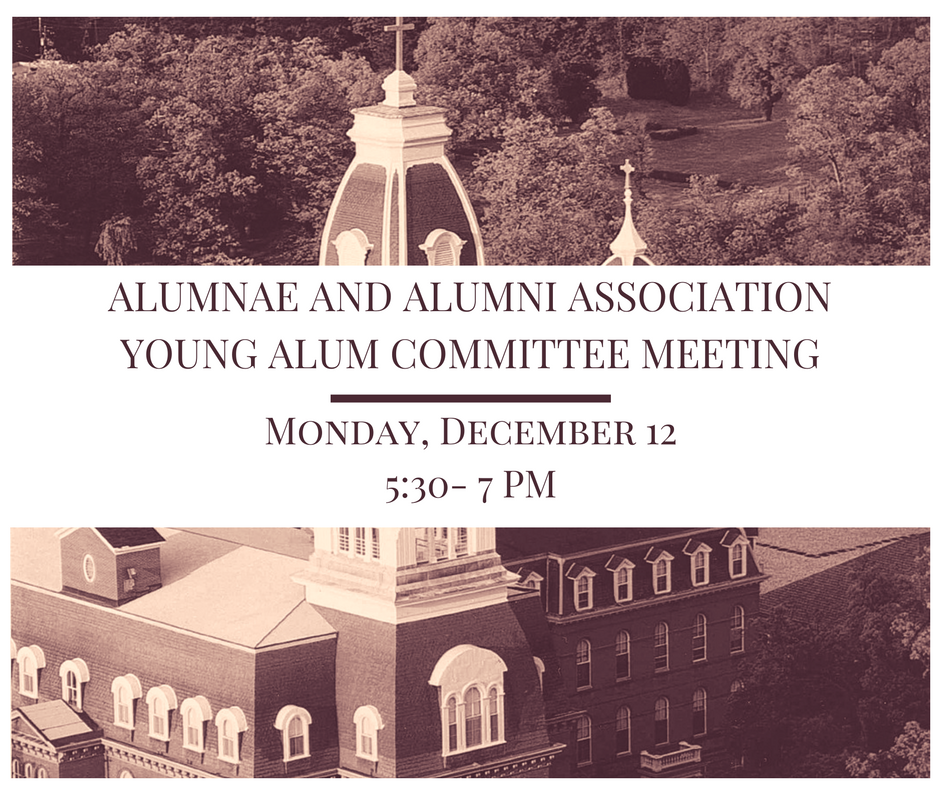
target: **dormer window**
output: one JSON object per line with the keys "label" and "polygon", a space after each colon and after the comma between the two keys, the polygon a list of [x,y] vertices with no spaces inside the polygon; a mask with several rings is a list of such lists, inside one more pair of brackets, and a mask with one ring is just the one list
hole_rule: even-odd
{"label": "dormer window", "polygon": [[463,246],[466,242],[454,233],[443,229],[435,229],[427,237],[424,243],[419,245],[420,249],[425,252],[428,260],[428,265],[435,266],[455,266],[460,264],[460,253]]}
{"label": "dormer window", "polygon": [[540,591],[542,583],[545,578],[536,572],[528,572],[522,584],[524,587],[535,590]]}
{"label": "dormer window", "polygon": [[746,576],[747,572],[747,553],[748,541],[744,535],[739,531],[728,531],[723,538],[721,543],[728,551],[729,574],[732,579]]}
{"label": "dormer window", "polygon": [[356,740],[357,756],[374,762],[378,761],[377,733],[384,727],[379,711],[372,705],[360,707],[354,714],[354,723],[356,730]]}
{"label": "dormer window", "polygon": [[632,601],[633,597],[633,571],[636,565],[627,559],[619,556],[613,556],[607,563],[606,568],[613,573],[613,582],[614,598],[616,602],[621,603]]}
{"label": "dormer window", "polygon": [[689,540],[685,547],[683,552],[691,558],[690,562],[691,582],[694,587],[703,586],[708,584],[710,579],[710,556],[711,548],[707,545],[701,542],[694,540]]}
{"label": "dormer window", "polygon": [[218,732],[218,755],[220,760],[236,764],[240,762],[240,737],[247,729],[247,719],[240,707],[235,706],[220,710],[216,716],[215,722]]}
{"label": "dormer window", "polygon": [[19,668],[19,691],[21,695],[35,699],[39,698],[39,680],[40,672],[45,666],[45,658],[42,650],[39,646],[34,645],[18,649],[17,660]]}
{"label": "dormer window", "polygon": [[200,695],[183,701],[180,711],[184,728],[183,745],[185,749],[201,753],[205,751],[205,727],[212,718],[211,708],[206,698]]}
{"label": "dormer window", "polygon": [[146,699],[149,711],[149,737],[165,742],[170,740],[170,713],[178,708],[176,695],[173,689],[168,684],[150,688]]}
{"label": "dormer window", "polygon": [[369,242],[365,233],[358,228],[341,232],[333,242],[337,252],[339,266],[365,266],[368,255],[375,246]]}
{"label": "dormer window", "polygon": [[572,564],[565,575],[573,581],[574,601],[574,606],[576,610],[580,612],[592,609],[593,605],[593,578],[597,575],[590,568],[576,564]]}
{"label": "dormer window", "polygon": [[89,673],[87,665],[83,660],[77,658],[63,662],[60,668],[60,677],[62,681],[62,699],[72,706],[81,711],[83,698],[83,687],[89,680]]}
{"label": "dormer window", "polygon": [[648,552],[645,560],[652,565],[653,571],[653,586],[654,594],[659,595],[671,592],[671,562],[675,559],[672,555],[665,551],[652,547]]}
{"label": "dormer window", "polygon": [[117,677],[113,680],[111,688],[114,705],[114,725],[130,730],[134,729],[135,714],[134,703],[142,697],[142,690],[139,680],[132,673]]}
{"label": "dormer window", "polygon": [[309,756],[309,728],[312,723],[312,717],[307,710],[296,706],[291,705],[283,707],[279,712],[275,722],[275,728],[282,732],[283,760],[287,762]]}

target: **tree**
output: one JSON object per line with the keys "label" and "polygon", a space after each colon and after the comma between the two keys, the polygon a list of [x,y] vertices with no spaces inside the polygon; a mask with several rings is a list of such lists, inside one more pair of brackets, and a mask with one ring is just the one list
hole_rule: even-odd
{"label": "tree", "polygon": [[489,262],[500,265],[539,264],[562,265],[585,265],[601,263],[609,254],[607,247],[623,218],[622,185],[613,178],[617,165],[629,157],[639,171],[648,157],[647,139],[640,120],[630,120],[618,124],[608,110],[596,110],[578,133],[559,137],[553,125],[545,118],[511,121],[505,128],[502,148],[483,157],[475,166],[470,183],[471,194],[485,205],[482,227]]}
{"label": "tree", "polygon": [[719,77],[723,64],[721,52],[727,32],[733,21],[726,18],[692,17],[679,17],[666,20],[666,28],[662,51],[664,56],[682,60],[688,64],[693,88],[710,94],[719,84]]}
{"label": "tree", "polygon": [[794,81],[805,72],[805,67],[797,59],[797,40],[803,32],[804,19],[792,19],[756,18],[748,20],[731,28],[727,37],[726,56],[734,65],[728,89],[729,95],[744,107],[758,109],[766,121],[771,121],[774,106],[781,100]]}
{"label": "tree", "polygon": [[811,611],[774,610],[761,616],[748,632],[749,654],[739,676],[745,687],[730,696],[727,730],[733,751],[744,758],[749,776],[800,777],[846,776],[853,768],[866,769],[867,757],[859,755],[897,748],[891,758],[908,751],[917,762],[925,746],[925,738],[909,725],[929,726],[929,684],[922,667],[911,662],[909,648],[893,630],[893,624],[904,612],[923,620],[927,605],[910,578],[882,574],[870,563],[858,569],[846,594],[847,610],[840,616],[823,621]]}

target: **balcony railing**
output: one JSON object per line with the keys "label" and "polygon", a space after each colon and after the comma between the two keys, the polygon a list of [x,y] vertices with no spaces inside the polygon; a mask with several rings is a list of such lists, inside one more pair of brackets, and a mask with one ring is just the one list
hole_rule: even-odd
{"label": "balcony railing", "polygon": [[659,773],[678,766],[701,762],[701,745],[691,745],[686,742],[680,742],[678,750],[660,755],[652,754],[645,750],[640,753],[640,767],[655,773]]}

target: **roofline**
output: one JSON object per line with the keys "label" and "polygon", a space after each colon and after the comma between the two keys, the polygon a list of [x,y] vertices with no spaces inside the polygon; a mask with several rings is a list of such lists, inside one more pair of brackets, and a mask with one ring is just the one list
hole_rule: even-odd
{"label": "roofline", "polygon": [[665,539],[680,538],[686,538],[694,534],[705,533],[721,529],[728,530],[725,526],[696,529],[684,534],[677,534],[628,542],[620,542],[592,549],[570,553],[559,553],[547,551],[519,558],[503,559],[504,566],[519,564],[524,564],[533,560],[544,558],[561,559],[567,561],[572,561],[605,552],[621,550],[627,548],[633,548],[660,543]]}
{"label": "roofline", "polygon": [[173,625],[137,614],[88,602],[79,598],[13,579],[10,584],[50,596],[57,597],[82,606],[91,607],[107,613],[142,622],[167,630],[193,637],[250,654],[258,654],[293,646],[308,644],[337,638],[335,631],[328,634],[308,637],[288,642],[259,647],[249,646]]}
{"label": "roofline", "polygon": [[467,766],[454,769],[448,769],[425,776],[431,778],[456,778],[486,771],[497,770],[503,767],[510,766],[529,760],[551,756],[553,758],[562,752],[567,745],[560,743],[555,743],[539,749],[499,759],[493,762],[483,763],[476,762]]}
{"label": "roofline", "polygon": [[[116,554],[126,554],[156,548],[165,543],[165,540],[151,542],[141,545],[122,547],[118,548],[111,545],[104,536],[100,533],[96,527],[88,527],[95,534],[112,553]],[[84,529],[86,527],[72,527],[59,529],[54,533],[60,541],[73,533]]]}

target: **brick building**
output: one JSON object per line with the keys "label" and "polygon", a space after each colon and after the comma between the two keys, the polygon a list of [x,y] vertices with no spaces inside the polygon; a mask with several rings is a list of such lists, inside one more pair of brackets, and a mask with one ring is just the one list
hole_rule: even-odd
{"label": "brick building", "polygon": [[541,776],[698,773],[717,749],[712,745],[737,654],[744,650],[744,622],[756,608],[760,575],[740,530],[708,529],[499,529],[488,528],[84,529],[15,529],[12,533],[12,730],[14,774],[68,777]]}

